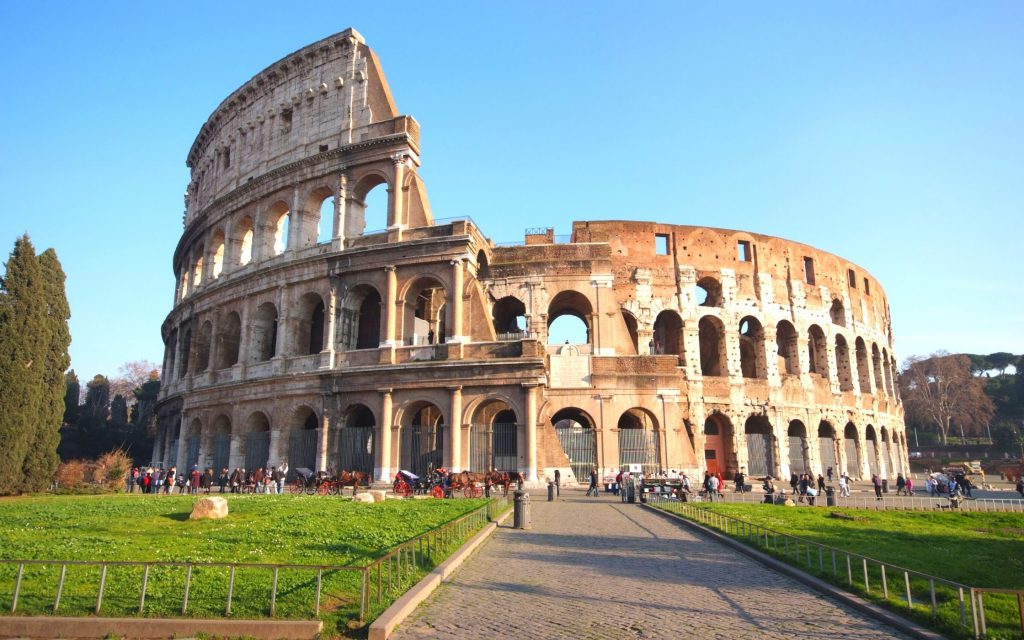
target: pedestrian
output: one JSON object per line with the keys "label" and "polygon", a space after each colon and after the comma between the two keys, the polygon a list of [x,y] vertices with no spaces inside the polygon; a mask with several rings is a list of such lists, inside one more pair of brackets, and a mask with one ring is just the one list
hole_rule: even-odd
{"label": "pedestrian", "polygon": [[906,486],[906,481],[902,474],[903,473],[899,473],[897,477],[896,484],[897,490],[896,495],[902,495],[905,490]]}
{"label": "pedestrian", "polygon": [[928,493],[929,497],[934,497],[936,490],[936,481],[933,477],[929,476],[926,479],[926,489]]}
{"label": "pedestrian", "polygon": [[735,487],[735,491],[741,493],[745,493],[745,476],[742,470],[734,475]]}
{"label": "pedestrian", "polygon": [[589,474],[589,484],[587,492],[588,497],[592,496],[595,497],[599,496],[599,492],[597,482],[597,470],[595,466],[591,470]]}
{"label": "pedestrian", "polygon": [[624,475],[622,471],[620,470],[615,477],[613,488],[613,495],[619,496],[623,481]]}
{"label": "pedestrian", "polygon": [[1016,483],[1016,488],[1017,492],[1021,494],[1022,498],[1024,498],[1024,478],[1019,476]]}
{"label": "pedestrian", "polygon": [[198,495],[202,475],[197,466],[193,465],[189,478],[189,483],[190,495]]}
{"label": "pedestrian", "polygon": [[818,474],[817,481],[817,487],[819,494],[825,492],[825,488],[826,486],[824,477],[820,474]]}
{"label": "pedestrian", "polygon": [[715,475],[717,482],[717,490],[719,499],[724,499],[724,487],[725,485],[724,478],[721,471],[718,471]]}
{"label": "pedestrian", "polygon": [[774,497],[775,489],[772,480],[770,476],[765,476],[763,483],[763,489],[765,494],[764,501],[767,504],[774,504]]}
{"label": "pedestrian", "polygon": [[829,483],[831,483],[833,479],[833,467],[829,466],[826,473],[828,480]]}
{"label": "pedestrian", "polygon": [[[555,491],[556,497],[560,497],[560,479],[561,475],[559,469],[555,469],[554,473],[554,477]],[[616,487],[614,492],[616,496],[618,493],[618,488]],[[615,481],[618,482],[618,480]]]}
{"label": "pedestrian", "polygon": [[798,486],[800,482],[799,476],[794,472],[791,475],[790,481],[791,489],[794,494],[798,492]]}
{"label": "pedestrian", "polygon": [[905,489],[906,495],[913,497],[912,496],[914,495],[913,490],[913,481],[909,474],[906,478]]}
{"label": "pedestrian", "polygon": [[715,497],[719,495],[719,481],[717,475],[709,474],[707,479],[705,488],[707,492],[709,501],[714,503]]}
{"label": "pedestrian", "polygon": [[221,471],[218,479],[219,491],[221,494],[225,493],[225,489],[229,482],[229,472],[227,467],[223,467]]}
{"label": "pedestrian", "polygon": [[845,472],[839,477],[838,482],[840,490],[840,497],[850,497],[849,483],[849,479]]}
{"label": "pedestrian", "polygon": [[277,493],[280,495],[284,493],[284,485],[289,469],[287,461],[284,461],[280,466],[278,470],[279,474],[275,477],[277,488]]}
{"label": "pedestrian", "polygon": [[875,494],[877,500],[882,500],[882,481],[878,474],[873,474],[871,481],[874,487]]}
{"label": "pedestrian", "polygon": [[211,489],[213,482],[213,468],[207,467],[201,479],[201,486],[204,490],[205,494],[210,495]]}

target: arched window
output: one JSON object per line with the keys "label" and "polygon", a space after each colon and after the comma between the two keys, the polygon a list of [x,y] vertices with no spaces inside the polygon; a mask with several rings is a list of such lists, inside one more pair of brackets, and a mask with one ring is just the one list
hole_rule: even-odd
{"label": "arched window", "polygon": [[650,412],[643,408],[635,407],[624,412],[618,420],[619,468],[629,468],[628,465],[640,464],[645,475],[653,475],[660,469],[660,444],[657,420]]}
{"label": "arched window", "polygon": [[179,347],[180,353],[179,357],[180,363],[179,378],[184,378],[189,373],[191,344],[192,340],[192,332],[190,328],[186,328],[181,334],[182,338]]}
{"label": "arched window", "polygon": [[836,442],[835,438],[836,434],[834,428],[828,421],[820,421],[818,429],[819,447],[821,463],[821,473],[826,474],[830,468],[836,472],[838,465],[837,461]]}
{"label": "arched window", "polygon": [[698,324],[701,370],[702,374],[708,376],[724,376],[728,374],[724,333],[724,326],[720,320],[713,316],[703,316]]}
{"label": "arched window", "polygon": [[193,271],[193,288],[198,288],[201,284],[203,280],[203,253],[204,249],[201,244],[196,250]]}
{"label": "arched window", "polygon": [[250,263],[252,259],[254,231],[252,217],[246,216],[240,222],[234,231],[238,242],[238,262],[239,266],[244,266]]}
{"label": "arched window", "polygon": [[224,263],[225,245],[224,234],[223,230],[218,229],[214,234],[213,245],[214,249],[212,275],[213,279],[218,279],[223,270]]}
{"label": "arched window", "polygon": [[882,358],[877,344],[872,344],[872,356],[874,377],[876,392],[879,395],[884,394],[884,386],[885,384],[882,369]]}
{"label": "arched window", "polygon": [[855,426],[852,422],[848,422],[844,429],[844,449],[846,457],[847,472],[851,478],[859,478],[861,475],[861,470],[859,453],[857,444],[859,439],[857,431]]}
{"label": "arched window", "polygon": [[512,296],[506,296],[497,301],[494,306],[492,312],[493,326],[498,339],[517,339],[526,335],[526,328],[525,305],[521,300]]}
{"label": "arched window", "polygon": [[840,391],[853,391],[853,379],[850,364],[850,355],[848,345],[845,339],[842,335],[836,335],[835,342],[835,352],[837,372],[837,376],[840,386]]}
{"label": "arched window", "polygon": [[269,301],[259,306],[255,314],[252,327],[252,362],[268,361],[276,355],[277,349],[278,314],[275,306]]}
{"label": "arched window", "polygon": [[219,336],[217,342],[217,351],[215,359],[215,368],[220,369],[231,367],[238,363],[241,331],[241,323],[239,313],[232,311],[227,314],[219,328]]}
{"label": "arched window", "polygon": [[832,323],[842,327],[846,327],[846,315],[844,305],[840,299],[836,298],[832,302],[830,310],[830,315]]}
{"label": "arched window", "polygon": [[319,214],[317,222],[317,244],[330,243],[333,236],[333,223],[336,205],[336,199],[333,195],[323,199],[318,208]]}
{"label": "arched window", "polygon": [[350,238],[384,232],[390,224],[388,215],[390,186],[382,175],[373,173],[363,177],[352,189],[353,196],[346,204],[345,229],[345,237]]}
{"label": "arched window", "polygon": [[[636,318],[629,312],[624,310],[620,313],[626,327],[629,338],[629,343],[632,351],[626,352],[631,355],[635,355],[639,353],[638,324]],[[651,354],[657,354],[656,345],[652,345]]]}
{"label": "arched window", "polygon": [[378,348],[380,344],[381,328],[381,298],[379,293],[373,288],[367,285],[360,285],[351,290],[346,297],[341,310],[340,345],[343,350]]}
{"label": "arched window", "polygon": [[800,371],[799,362],[798,337],[795,329],[789,321],[783,320],[778,323],[776,329],[777,355],[778,368],[780,375],[799,375]]}
{"label": "arched window", "polygon": [[298,325],[296,335],[295,349],[297,354],[304,355],[318,354],[323,351],[325,326],[325,305],[319,294],[310,292],[303,295],[300,299],[298,307]]}
{"label": "arched window", "polygon": [[809,355],[809,372],[813,374],[817,374],[826,379],[829,377],[828,358],[825,335],[821,328],[815,324],[809,327],[808,347]]}
{"label": "arched window", "polygon": [[212,323],[206,320],[200,327],[196,339],[195,373],[201,373],[209,368],[212,337]]}
{"label": "arched window", "polygon": [[477,279],[485,279],[490,278],[490,273],[489,262],[485,251],[481,249],[477,255]]}
{"label": "arched window", "polygon": [[765,359],[764,332],[760,322],[752,316],[747,316],[741,320],[739,330],[739,340],[742,376],[746,378],[767,378],[767,369]]}
{"label": "arched window", "polygon": [[290,222],[291,215],[288,205],[279,201],[272,206],[268,213],[269,249],[269,255],[275,256],[283,254],[287,249],[289,244]]}
{"label": "arched window", "polygon": [[574,291],[563,291],[556,295],[551,301],[548,308],[548,344],[587,344],[591,343],[590,324],[590,317],[592,313],[592,307],[589,300],[581,293]]}
{"label": "arched window", "polygon": [[871,389],[870,372],[866,345],[863,339],[858,337],[855,342],[856,357],[858,374],[859,389],[862,394],[871,394]]}
{"label": "arched window", "polygon": [[424,277],[413,282],[406,294],[406,312],[404,332],[405,343],[410,345],[438,344],[446,342],[446,307],[447,293],[440,281],[430,277]]}
{"label": "arched window", "polygon": [[882,360],[883,372],[885,383],[885,388],[888,395],[893,395],[893,387],[892,368],[890,365],[890,360],[886,349],[882,348]]}
{"label": "arched window", "polygon": [[696,301],[699,306],[718,307],[723,306],[723,298],[721,285],[717,279],[709,276],[700,279],[696,284]]}
{"label": "arched window", "polygon": [[683,355],[682,342],[682,321],[677,313],[671,310],[664,310],[657,315],[653,328],[654,353],[659,354]]}
{"label": "arched window", "polygon": [[788,427],[787,433],[789,448],[789,460],[790,472],[799,474],[808,473],[810,470],[807,452],[807,435],[805,426],[800,420],[792,420]]}

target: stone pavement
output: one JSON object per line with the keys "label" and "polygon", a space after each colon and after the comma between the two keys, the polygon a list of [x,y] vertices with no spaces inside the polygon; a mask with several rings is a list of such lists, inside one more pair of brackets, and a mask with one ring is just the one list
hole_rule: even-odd
{"label": "stone pavement", "polygon": [[623,504],[616,497],[585,498],[583,491],[565,490],[559,502],[533,501],[533,530],[522,531],[503,526],[461,567],[449,583],[443,584],[398,628],[392,638],[568,638],[591,639],[665,638],[669,639],[838,638],[851,639],[907,637],[880,622],[838,604],[724,546],[702,538],[688,530],[637,505]]}

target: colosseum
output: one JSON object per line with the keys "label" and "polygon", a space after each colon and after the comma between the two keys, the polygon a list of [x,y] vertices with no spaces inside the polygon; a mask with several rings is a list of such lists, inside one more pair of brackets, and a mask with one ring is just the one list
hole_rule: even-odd
{"label": "colosseum", "polygon": [[[288,462],[291,468],[363,470],[385,483],[399,468],[421,473],[431,465],[473,470],[519,470],[530,483],[541,483],[559,470],[565,480],[639,464],[647,474],[662,470],[776,476],[846,468],[852,477],[892,476],[909,468],[889,311],[883,287],[863,268],[832,254],[790,240],[739,231],[636,221],[578,221],[565,239],[546,229],[527,229],[522,242],[498,246],[469,218],[435,218],[420,175],[419,123],[398,113],[377,56],[351,28],[303,48],[266,68],[226,98],[202,127],[186,159],[192,175],[185,198],[184,230],[172,259],[177,282],[173,307],[161,326],[165,349],[154,463],[253,468]],[[367,204],[378,187],[379,212]]]}

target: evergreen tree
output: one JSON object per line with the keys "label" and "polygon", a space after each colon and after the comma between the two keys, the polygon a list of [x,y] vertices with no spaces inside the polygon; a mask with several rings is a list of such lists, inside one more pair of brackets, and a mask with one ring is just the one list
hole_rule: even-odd
{"label": "evergreen tree", "polygon": [[116,394],[111,402],[110,411],[110,421],[113,425],[124,426],[128,425],[128,408],[126,399],[121,394]]}
{"label": "evergreen tree", "polygon": [[79,414],[80,388],[80,382],[75,371],[72,369],[65,374],[64,414],[63,422],[68,425],[73,425],[78,422]]}
{"label": "evergreen tree", "polygon": [[46,361],[46,305],[43,270],[28,236],[24,235],[17,240],[7,263],[0,294],[0,409],[0,495],[18,492],[23,485],[23,467],[30,448],[36,440],[36,430],[40,423],[40,410],[47,394],[44,389]]}
{"label": "evergreen tree", "polygon": [[24,476],[23,489],[29,491],[38,491],[48,486],[59,462],[57,453],[64,410],[64,396],[67,390],[64,375],[70,364],[69,347],[71,340],[68,324],[70,313],[65,291],[65,275],[54,250],[49,248],[38,257],[42,275],[42,290],[46,306],[43,321],[43,331],[40,355],[40,384],[34,438],[27,453],[23,467]]}

